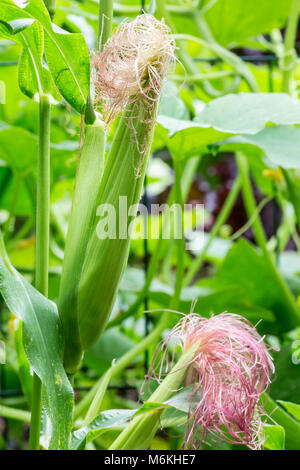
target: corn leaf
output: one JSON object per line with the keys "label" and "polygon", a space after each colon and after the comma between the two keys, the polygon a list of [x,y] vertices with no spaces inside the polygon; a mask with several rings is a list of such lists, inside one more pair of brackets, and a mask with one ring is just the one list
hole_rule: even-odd
{"label": "corn leaf", "polygon": [[[48,65],[55,83],[62,96],[80,113],[84,111],[90,83],[90,74],[89,53],[86,44],[82,35],[77,33],[71,34],[59,28],[52,24],[47,10],[42,0],[32,0],[21,7],[17,6],[12,0],[2,0],[0,7],[0,14],[2,21],[7,22],[18,20],[23,20],[25,26],[27,19],[27,25],[29,25],[28,19],[36,20],[43,29],[45,38],[45,52]],[[40,46],[35,44],[34,48],[40,48]],[[39,55],[41,51],[36,51]]]}
{"label": "corn leaf", "polygon": [[60,99],[48,68],[42,63],[42,59],[44,48],[44,34],[42,26],[38,22],[33,19],[19,19],[13,21],[0,23],[0,35],[21,45],[22,47],[18,67],[18,80],[21,91],[30,98],[34,98],[38,94],[51,94],[54,99]]}
{"label": "corn leaf", "polygon": [[129,420],[135,414],[137,410],[127,410],[117,409],[115,410],[110,410],[104,411],[87,426],[78,430],[73,433],[71,448],[73,450],[82,450],[88,442],[90,442],[100,435],[108,429],[113,428],[122,424]]}
{"label": "corn leaf", "polygon": [[60,324],[56,305],[42,295],[21,276],[12,266],[5,252],[3,241],[1,238],[0,247],[0,289],[7,306],[23,323],[23,341],[25,352],[32,368],[42,381],[43,387],[43,403],[52,425],[52,432],[50,448],[63,449],[68,447],[68,439],[71,429],[72,422],[73,392],[63,367],[62,358],[62,341]]}

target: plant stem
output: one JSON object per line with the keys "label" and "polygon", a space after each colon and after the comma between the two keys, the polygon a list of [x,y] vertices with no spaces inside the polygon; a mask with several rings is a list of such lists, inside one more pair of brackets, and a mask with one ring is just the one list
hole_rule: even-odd
{"label": "plant stem", "polygon": [[294,70],[296,53],[294,48],[297,34],[298,23],[300,10],[300,0],[293,0],[292,4],[285,34],[284,47],[284,55],[282,67],[283,71],[283,79],[282,88],[283,92],[290,94],[293,92],[293,74]]}
{"label": "plant stem", "polygon": [[200,12],[194,11],[194,19],[199,31],[202,36],[210,45],[212,49],[219,57],[230,65],[243,77],[251,91],[255,92],[259,92],[259,88],[254,77],[249,68],[238,56],[227,49],[223,47],[216,41],[207,24],[203,16]]}
{"label": "plant stem", "polygon": [[[181,237],[176,240],[177,250],[177,262],[176,277],[174,293],[170,306],[170,309],[177,309],[180,301],[180,297],[183,283],[184,267],[185,242],[184,239],[184,210],[182,193],[181,182],[181,161],[173,157],[173,167],[175,171],[175,200],[180,206],[182,216],[180,231]],[[177,224],[178,226],[178,219]]]}
{"label": "plant stem", "polygon": [[99,7],[99,16],[98,35],[98,39],[99,49],[102,50],[104,45],[111,36],[112,32],[113,7],[113,0],[101,0]]}
{"label": "plant stem", "polygon": [[[277,289],[282,293],[282,296],[285,300],[287,306],[289,306],[289,310],[283,312],[279,319],[284,327],[284,328],[289,329],[293,328],[299,325],[300,321],[300,312],[296,302],[291,292],[278,272],[274,259],[268,249],[267,242],[264,230],[259,215],[254,220],[252,225],[255,239],[257,244],[261,249],[267,265],[274,276],[274,280],[277,285]],[[240,172],[244,202],[247,214],[249,218],[253,218],[256,211],[256,203],[249,175],[248,162],[244,155],[237,151],[237,164]]]}
{"label": "plant stem", "polygon": [[222,226],[226,221],[234,205],[240,190],[241,186],[241,180],[238,175],[227,197],[211,231],[208,239],[200,254],[194,260],[191,264],[187,273],[185,277],[184,285],[189,285],[199,270],[200,270],[208,250],[213,240],[218,234]]}
{"label": "plant stem", "polygon": [[20,409],[13,408],[5,406],[0,404],[0,416],[3,417],[20,421],[29,422],[30,420],[30,412]]}
{"label": "plant stem", "polygon": [[[50,104],[48,96],[40,96],[39,111],[40,120],[39,123],[39,147],[38,168],[37,191],[36,235],[36,273],[35,284],[37,289],[44,295],[48,296],[48,275],[49,253],[49,233],[50,211],[50,205],[49,201],[50,195]],[[33,380],[32,403],[29,445],[29,450],[35,450],[39,449],[42,404],[41,401],[41,393],[42,385],[38,376],[34,373]]]}

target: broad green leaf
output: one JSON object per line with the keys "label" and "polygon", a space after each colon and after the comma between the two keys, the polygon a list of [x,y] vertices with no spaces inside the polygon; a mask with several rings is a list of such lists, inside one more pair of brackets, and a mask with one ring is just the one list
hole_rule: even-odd
{"label": "broad green leaf", "polygon": [[240,93],[236,95],[230,95],[210,101],[196,117],[194,121],[180,120],[169,116],[159,115],[157,121],[159,125],[156,134],[155,147],[166,145],[177,158],[194,155],[200,151],[205,151],[207,146],[229,137],[240,134],[255,135],[271,124],[284,126],[300,124],[300,103],[295,101],[286,94],[274,93]]}
{"label": "broad green leaf", "polygon": [[0,7],[0,13],[2,21],[8,22],[20,19],[30,19],[37,20],[43,28],[45,37],[45,51],[47,62],[55,83],[61,94],[79,113],[83,113],[85,106],[90,84],[90,74],[89,53],[86,44],[82,35],[77,33],[71,34],[63,30],[52,24],[47,10],[42,0],[31,0],[24,4],[22,8],[16,5],[13,0],[2,0]]}
{"label": "broad green leaf", "polygon": [[291,415],[298,421],[300,422],[300,405],[295,403],[279,400],[278,399],[278,403],[284,407],[288,412]]}
{"label": "broad green leaf", "polygon": [[104,411],[95,419],[89,425],[74,432],[73,435],[71,447],[72,450],[84,449],[85,445],[93,440],[107,430],[123,424],[127,421],[132,417],[133,417],[137,410],[126,410],[118,409],[116,410],[110,410]]}
{"label": "broad green leaf", "polygon": [[287,125],[300,124],[300,103],[294,100],[286,94],[282,93],[240,93],[235,95],[230,94],[209,102],[205,108],[196,116],[195,122],[203,126],[210,126],[221,132],[235,134],[256,134],[270,124],[279,125]]}
{"label": "broad green leaf", "polygon": [[64,97],[79,113],[83,113],[84,111],[89,90],[90,80],[89,76],[90,72],[89,54],[86,44],[82,35],[77,33],[70,34],[56,27],[55,31],[49,28],[45,36],[45,50],[47,62],[55,83],[61,93]]}
{"label": "broad green leaf", "polygon": [[[38,136],[21,127],[10,126],[0,121],[0,159],[6,162],[11,169],[21,173],[27,172],[36,167],[38,150]],[[58,144],[51,144],[51,156],[55,159],[62,160],[63,155],[71,156],[77,147],[77,143],[70,141],[65,141]]]}
{"label": "broad green leaf", "polygon": [[[0,24],[0,34],[1,36],[14,41],[18,43],[23,47],[20,55],[18,67],[18,79],[20,88],[23,93],[30,98],[34,98],[38,94],[47,93],[49,86],[44,86],[52,80],[49,71],[42,66],[42,58],[44,41],[43,34],[43,30],[39,23],[31,19],[22,19]],[[48,80],[46,80],[46,75],[48,73]]]}
{"label": "broad green leaf", "polygon": [[263,431],[265,436],[264,447],[265,449],[272,450],[284,450],[285,448],[285,431],[283,427],[279,425],[270,425],[268,424],[264,426]]}
{"label": "broad green leaf", "polygon": [[159,115],[157,119],[158,126],[155,133],[154,147],[158,148],[164,146],[168,147],[176,158],[183,158],[187,156],[193,156],[201,151],[205,150],[207,146],[232,135],[231,133],[221,132],[213,128],[209,123],[202,125],[192,121],[180,120],[169,116]]}
{"label": "broad green leaf", "polygon": [[268,159],[273,165],[280,166],[287,169],[300,169],[300,157],[299,153],[300,141],[300,129],[288,126],[271,126],[254,135],[244,135],[232,137],[224,141],[224,147],[222,142],[221,145],[221,149],[225,151],[230,150],[237,150],[249,145],[257,147],[262,150]]}
{"label": "broad green leaf", "polygon": [[288,16],[291,5],[291,0],[254,0],[249,1],[241,0],[216,0],[206,14],[205,17],[215,37],[221,44],[226,45],[233,43],[240,43],[252,36],[269,32],[274,29],[283,27]]}
{"label": "broad green leaf", "polygon": [[68,447],[68,442],[72,424],[73,392],[63,367],[62,356],[62,343],[61,328],[56,305],[44,297],[19,274],[12,266],[5,252],[3,241],[0,239],[0,285],[1,293],[8,307],[23,323],[23,341],[26,354],[32,368],[41,379],[43,386],[43,401],[46,412],[52,423],[52,433],[50,447],[56,449],[64,449]]}
{"label": "broad green leaf", "polygon": [[7,126],[6,128],[0,129],[0,158],[7,163],[9,167],[21,173],[27,171],[35,165],[37,160],[38,142],[38,138],[23,128]]}

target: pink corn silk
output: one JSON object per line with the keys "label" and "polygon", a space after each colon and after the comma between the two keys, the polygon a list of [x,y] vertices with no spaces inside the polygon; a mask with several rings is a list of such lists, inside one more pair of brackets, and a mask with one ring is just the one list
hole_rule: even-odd
{"label": "pink corn silk", "polygon": [[105,45],[102,51],[94,53],[92,59],[92,65],[94,69],[94,81],[96,97],[96,102],[100,102],[104,118],[108,122],[114,119],[120,111],[124,110],[129,103],[144,101],[150,109],[159,98],[163,81],[170,61],[174,60],[175,43],[169,34],[170,30],[163,21],[159,21],[149,14],[142,14],[129,23],[122,22],[118,27],[110,39]]}
{"label": "pink corn silk", "polygon": [[[183,318],[170,333],[164,342],[163,362],[167,357],[170,344],[179,344],[184,351],[194,344],[199,343],[199,349],[190,364],[185,379],[185,385],[193,387],[192,395],[200,398],[191,400],[189,415],[185,436],[185,448],[197,448],[206,440],[208,435],[213,439],[220,439],[232,444],[243,444],[255,449],[260,448],[263,443],[263,435],[262,428],[265,415],[263,408],[259,402],[261,395],[268,387],[270,383],[270,373],[274,373],[274,366],[263,340],[252,325],[247,320],[236,314],[224,313],[208,318],[204,318],[199,315],[191,313]],[[160,382],[163,376],[163,365],[155,378]],[[171,364],[167,364],[168,370]]]}

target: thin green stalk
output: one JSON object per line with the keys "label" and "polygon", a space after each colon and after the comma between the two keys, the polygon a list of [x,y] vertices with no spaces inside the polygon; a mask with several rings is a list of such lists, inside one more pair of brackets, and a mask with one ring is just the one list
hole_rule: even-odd
{"label": "thin green stalk", "polygon": [[101,0],[99,6],[99,16],[98,35],[98,39],[99,49],[102,50],[104,45],[111,36],[112,32],[113,7],[113,0]]}
{"label": "thin green stalk", "polygon": [[[279,319],[284,327],[287,329],[293,328],[299,325],[300,321],[300,312],[295,299],[288,287],[280,275],[276,266],[274,258],[268,249],[266,236],[259,216],[254,219],[252,226],[256,243],[261,249],[267,265],[272,273],[276,284],[276,288],[280,291],[289,309],[282,312]],[[243,198],[248,218],[252,218],[256,211],[256,203],[251,184],[247,159],[239,151],[236,158],[241,178]]]}
{"label": "thin green stalk", "polygon": [[205,40],[210,44],[212,50],[223,60],[230,65],[243,77],[251,91],[255,92],[259,92],[259,88],[254,77],[249,68],[238,56],[227,49],[223,47],[216,41],[207,24],[201,12],[194,11],[193,17],[196,24],[200,33]]}
{"label": "thin green stalk", "polygon": [[31,421],[30,420],[30,412],[24,410],[8,407],[0,404],[0,416],[5,418],[10,419],[27,422]]}
{"label": "thin green stalk", "polygon": [[174,293],[173,297],[171,302],[170,309],[177,309],[180,301],[180,297],[183,283],[184,267],[185,242],[184,239],[184,212],[182,192],[181,183],[180,184],[182,171],[181,170],[181,162],[173,157],[173,165],[175,172],[175,198],[176,202],[180,205],[181,209],[182,218],[180,230],[181,230],[181,238],[176,239],[177,251],[177,260],[176,277]]}
{"label": "thin green stalk", "polygon": [[[243,63],[241,59],[233,53],[223,48],[216,42],[208,42],[208,40],[199,38],[190,34],[173,34],[174,38],[180,41],[192,41],[197,43],[211,50],[219,57],[234,68],[234,69],[240,76],[244,78],[249,88],[253,92],[259,92],[259,89],[253,76],[248,67]],[[187,63],[186,58],[180,59],[186,68],[189,73],[197,75],[200,72],[195,70],[195,66],[191,67],[187,67]]]}
{"label": "thin green stalk", "polygon": [[[49,201],[50,197],[50,104],[48,96],[40,96],[39,112],[40,117],[39,126],[39,147],[38,168],[37,191],[36,235],[36,273],[35,284],[37,289],[44,295],[48,296],[48,275],[49,253],[49,234],[50,212],[50,205]],[[39,449],[41,418],[41,408],[42,410],[41,395],[42,385],[38,376],[34,373],[33,382],[31,417],[29,447],[30,451]]]}
{"label": "thin green stalk", "polygon": [[196,259],[194,259],[189,268],[185,277],[184,285],[189,285],[192,281],[197,273],[201,268],[206,255],[209,248],[211,244],[214,239],[218,234],[222,226],[226,221],[235,203],[241,187],[241,180],[238,175],[227,197],[211,231],[210,232],[209,237],[203,249]]}
{"label": "thin green stalk", "polygon": [[[101,0],[99,3],[98,29],[98,50],[102,51],[104,45],[110,37],[112,32],[113,6],[113,0]],[[91,125],[96,121],[96,115],[93,104],[93,96],[90,89],[87,99],[84,120],[86,124]],[[83,123],[83,117],[82,120]]]}
{"label": "thin green stalk", "polygon": [[295,42],[296,41],[298,25],[300,9],[300,0],[293,0],[292,4],[285,34],[284,47],[284,55],[282,67],[283,73],[283,77],[282,90],[286,93],[291,94],[293,90],[293,74],[296,61]]}

